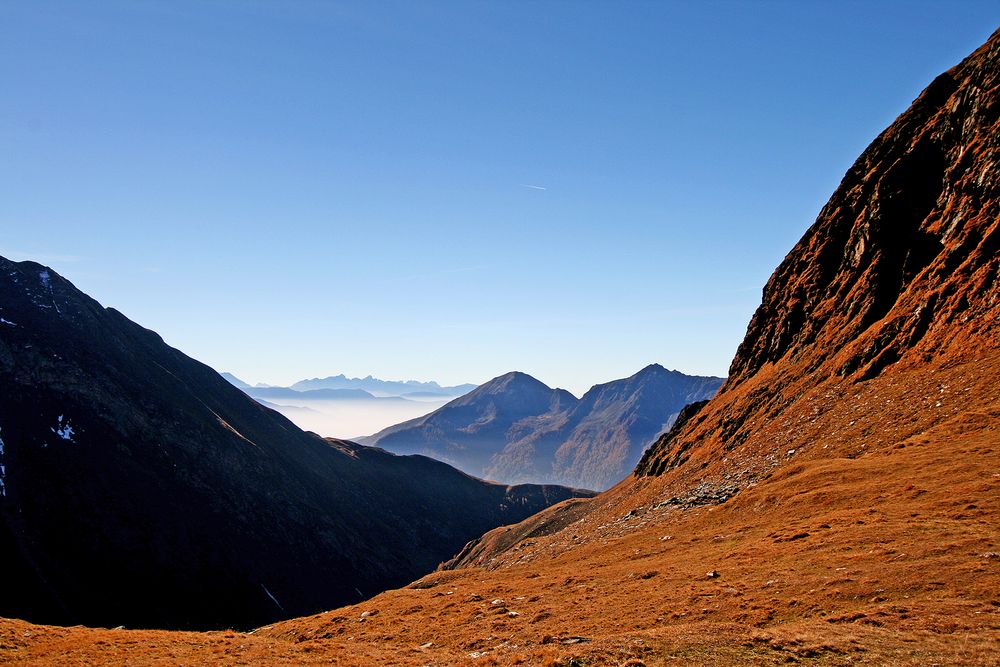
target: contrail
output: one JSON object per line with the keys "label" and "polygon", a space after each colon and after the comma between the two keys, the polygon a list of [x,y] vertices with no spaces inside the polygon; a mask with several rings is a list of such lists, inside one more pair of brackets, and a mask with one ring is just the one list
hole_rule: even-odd
{"label": "contrail", "polygon": [[548,189],[545,187],[535,185],[525,184],[519,184],[520,186],[521,187],[538,190],[544,191]]}

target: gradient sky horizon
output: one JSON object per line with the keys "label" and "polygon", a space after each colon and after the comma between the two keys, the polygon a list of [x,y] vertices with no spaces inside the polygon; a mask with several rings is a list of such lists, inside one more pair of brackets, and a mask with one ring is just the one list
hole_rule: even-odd
{"label": "gradient sky horizon", "polygon": [[933,79],[984,42],[1000,22],[996,2],[690,2],[122,2],[0,2],[0,255],[46,263],[105,305],[115,307],[193,357],[253,382],[280,384],[331,374],[478,383],[512,369],[578,393],[656,362],[688,373],[724,375],[771,272],[815,218],[854,159]]}

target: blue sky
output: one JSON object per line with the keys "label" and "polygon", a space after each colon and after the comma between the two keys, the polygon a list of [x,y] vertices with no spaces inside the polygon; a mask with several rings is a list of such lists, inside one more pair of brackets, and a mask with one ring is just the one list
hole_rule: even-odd
{"label": "blue sky", "polygon": [[690,373],[724,375],[769,274],[813,220],[855,157],[936,76],[980,45],[1000,23],[1000,6],[990,2],[237,2],[0,2],[0,255],[47,263],[106,305],[116,307],[190,355],[249,380],[276,383],[335,373],[476,383],[515,368],[576,392],[655,362]]}

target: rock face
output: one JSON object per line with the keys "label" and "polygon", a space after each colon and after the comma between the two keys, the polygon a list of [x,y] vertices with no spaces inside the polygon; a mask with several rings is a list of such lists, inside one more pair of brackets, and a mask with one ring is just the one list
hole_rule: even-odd
{"label": "rock face", "polygon": [[711,397],[722,382],[722,378],[688,376],[653,364],[630,377],[593,387],[579,400],[564,390],[553,389],[524,373],[512,372],[499,377],[428,415],[387,429],[361,442],[399,453],[420,453],[451,463],[471,474],[510,483],[528,481],[557,483],[602,490],[626,477],[648,444],[671,423],[685,404]]}
{"label": "rock face", "polygon": [[[918,98],[856,161],[813,225],[772,275],[719,395],[687,427],[662,438],[648,451],[635,474],[655,476],[683,464],[695,449],[723,455],[753,442],[755,432],[772,420],[791,418],[814,422],[824,408],[818,404],[803,409],[804,394],[828,382],[842,380],[860,387],[897,366],[904,369],[946,358],[951,365],[996,347],[1000,299],[998,276],[1000,241],[1000,201],[998,197],[1000,39],[996,36],[959,65],[936,78]],[[783,455],[780,445],[773,442],[771,456]],[[761,464],[758,474],[772,464]]]}
{"label": "rock face", "polygon": [[425,457],[404,457],[303,432],[279,414],[255,402],[208,367],[164,344],[160,337],[91,299],[50,269],[31,262],[14,263],[0,257],[0,531],[0,570],[5,574],[0,615],[48,623],[192,628],[247,627],[356,601],[418,577],[458,551],[470,539],[495,526],[518,521],[547,506],[580,493],[554,486],[506,486],[483,482]]}

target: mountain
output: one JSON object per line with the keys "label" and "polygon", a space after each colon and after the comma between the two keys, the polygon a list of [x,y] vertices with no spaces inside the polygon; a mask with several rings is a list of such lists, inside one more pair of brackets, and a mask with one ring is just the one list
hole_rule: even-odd
{"label": "mountain", "polygon": [[300,391],[323,389],[361,389],[377,395],[398,396],[415,393],[419,394],[426,393],[436,396],[460,396],[476,388],[475,384],[466,384],[443,387],[434,381],[424,382],[410,380],[406,381],[388,381],[375,378],[370,375],[364,378],[347,378],[344,374],[322,378],[314,378],[300,381],[293,384],[291,388]]}
{"label": "mountain", "polygon": [[89,298],[49,268],[30,262],[16,263],[0,258],[0,533],[0,569],[5,577],[0,614],[49,623],[193,628],[248,627],[359,600],[422,575],[486,529],[518,520],[579,492],[552,486],[506,486],[482,482],[425,457],[401,457],[379,450],[303,432],[282,416],[256,402],[213,370],[166,345],[159,336]]}
{"label": "mountain", "polygon": [[654,363],[628,378],[594,386],[579,400],[565,390],[553,389],[525,373],[513,372],[496,378],[425,416],[386,429],[360,442],[398,453],[420,453],[445,461],[473,475],[510,482],[539,481],[566,483],[584,488],[607,488],[628,474],[645,449],[686,404],[712,396],[723,380],[719,378],[687,376]]}
{"label": "mountain", "polygon": [[253,388],[252,386],[234,375],[228,372],[221,372],[220,375],[229,382],[238,388],[245,390]]}
{"label": "mountain", "polygon": [[[771,276],[730,369],[730,375],[718,398],[684,428],[659,440],[636,471],[640,475],[660,475],[692,457],[717,462],[722,452],[737,452],[730,462],[755,460],[761,474],[775,465],[760,461],[760,435],[776,422],[796,426],[768,444],[767,450],[780,450],[784,441],[801,456],[802,430],[812,431],[818,416],[834,408],[831,392],[870,395],[877,381],[889,374],[922,367],[929,376],[942,373],[936,366],[952,367],[996,349],[1000,290],[997,275],[1000,245],[1000,203],[997,196],[997,86],[1000,60],[997,35],[971,59],[935,79],[906,111],[867,148],[850,169],[818,218]],[[920,423],[970,405],[969,397],[960,399],[942,383],[932,399],[922,395]],[[872,447],[885,442],[877,427],[876,406],[863,405],[869,417],[863,427],[854,419],[839,432],[868,431]]]}

